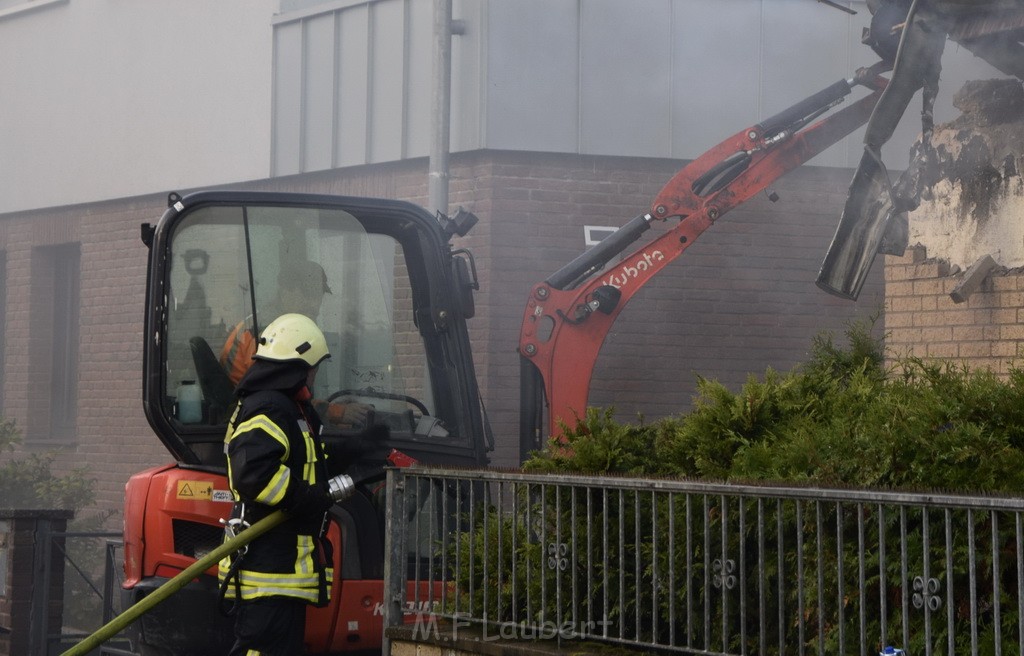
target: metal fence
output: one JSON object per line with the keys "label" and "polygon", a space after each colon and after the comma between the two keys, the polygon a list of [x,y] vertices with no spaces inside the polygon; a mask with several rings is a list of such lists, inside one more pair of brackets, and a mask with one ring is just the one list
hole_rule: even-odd
{"label": "metal fence", "polygon": [[[62,555],[64,566],[63,613],[63,626],[49,627],[47,613],[40,613],[32,618],[33,630],[46,637],[47,654],[60,654],[121,613],[120,585],[123,579],[122,559],[123,549],[121,532],[89,531],[69,531],[50,534],[43,563],[51,563],[49,552],[54,551]],[[127,639],[121,635],[106,643],[94,653],[100,656],[130,656],[134,654]],[[49,582],[53,573],[48,568],[44,579]]]}
{"label": "metal fence", "polygon": [[888,645],[904,649],[908,655],[1024,653],[1024,499],[702,483],[686,481],[583,477],[419,468],[389,470],[385,626],[411,625],[413,637],[464,631],[479,640],[530,639],[589,640],[699,654],[877,654]]}

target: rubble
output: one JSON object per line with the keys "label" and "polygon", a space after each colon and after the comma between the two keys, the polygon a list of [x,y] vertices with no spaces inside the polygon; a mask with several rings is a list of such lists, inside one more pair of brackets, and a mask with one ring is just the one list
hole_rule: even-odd
{"label": "rubble", "polygon": [[972,120],[976,126],[983,127],[1016,121],[1024,116],[1024,87],[1019,80],[1010,78],[980,81],[968,81],[953,97],[953,105],[962,112],[963,116],[953,121],[950,125],[969,124]]}

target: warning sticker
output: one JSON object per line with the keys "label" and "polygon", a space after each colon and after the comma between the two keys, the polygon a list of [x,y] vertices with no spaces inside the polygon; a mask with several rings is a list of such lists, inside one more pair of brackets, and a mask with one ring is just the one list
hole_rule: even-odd
{"label": "warning sticker", "polygon": [[178,499],[195,500],[211,500],[213,491],[212,483],[205,481],[177,481],[177,493],[176,495]]}
{"label": "warning sticker", "polygon": [[233,498],[230,490],[222,490],[214,489],[212,483],[208,481],[190,481],[184,480],[177,482],[176,498],[184,500],[224,502],[233,502]]}

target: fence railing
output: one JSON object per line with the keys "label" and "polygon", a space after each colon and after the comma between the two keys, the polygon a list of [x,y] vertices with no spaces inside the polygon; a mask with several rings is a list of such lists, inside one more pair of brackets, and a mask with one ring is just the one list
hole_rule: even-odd
{"label": "fence railing", "polygon": [[[59,553],[64,561],[63,626],[56,627],[48,626],[45,613],[33,618],[33,622],[43,622],[39,632],[47,637],[47,654],[59,654],[79,642],[95,630],[104,625],[121,612],[120,584],[123,579],[122,560],[123,548],[121,532],[89,531],[69,531],[51,534],[49,548]],[[96,652],[102,656],[130,656],[134,654],[126,638],[115,637]]]}
{"label": "fence railing", "polygon": [[702,483],[685,481],[608,478],[418,468],[389,470],[385,627],[412,626],[412,636],[472,629],[475,639],[594,640],[637,647],[706,654],[876,654],[891,644],[910,655],[1024,653],[1024,499]]}

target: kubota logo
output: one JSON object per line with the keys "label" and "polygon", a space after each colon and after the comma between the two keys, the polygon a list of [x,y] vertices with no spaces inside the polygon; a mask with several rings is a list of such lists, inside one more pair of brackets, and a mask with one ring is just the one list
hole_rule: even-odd
{"label": "kubota logo", "polygon": [[[427,600],[418,602],[412,601],[405,601],[403,614],[420,614],[436,612],[440,605],[439,600]],[[377,601],[373,608],[372,614],[375,616],[383,616],[383,602]]]}
{"label": "kubota logo", "polygon": [[627,263],[611,274],[605,279],[604,284],[610,286],[620,289],[636,278],[642,273],[652,268],[655,262],[663,261],[665,258],[664,254],[659,250],[655,250],[651,252],[644,252],[631,263]]}

